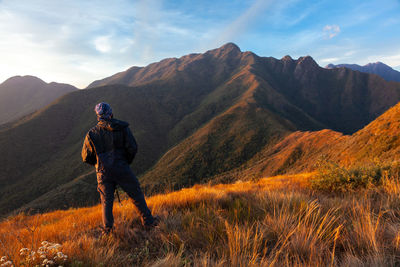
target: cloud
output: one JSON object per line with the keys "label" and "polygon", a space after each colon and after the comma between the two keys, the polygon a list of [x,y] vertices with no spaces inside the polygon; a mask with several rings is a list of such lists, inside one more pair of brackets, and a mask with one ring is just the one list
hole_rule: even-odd
{"label": "cloud", "polygon": [[0,57],[3,63],[0,67],[0,82],[11,76],[28,74],[38,76],[47,81],[56,81],[70,83],[82,88],[92,81],[110,75],[134,65],[142,66],[171,55],[171,48],[176,52],[184,49],[189,50],[188,42],[195,42],[199,34],[192,29],[187,16],[176,10],[164,10],[162,0],[143,0],[139,1],[123,0],[116,0],[111,3],[107,0],[89,1],[74,0],[58,2],[46,0],[38,0],[34,1],[24,0],[17,1],[9,0],[0,1]]}
{"label": "cloud", "polygon": [[341,31],[340,27],[337,25],[326,25],[323,29],[324,34],[327,38],[331,39],[339,34]]}
{"label": "cloud", "polygon": [[112,47],[111,48],[110,40],[110,36],[102,36],[95,38],[94,43],[94,44],[96,48],[99,52],[106,53],[110,51]]}
{"label": "cloud", "polygon": [[344,53],[344,55],[345,57],[349,57],[357,53],[357,51],[353,50],[351,50]]}
{"label": "cloud", "polygon": [[329,63],[336,62],[340,60],[340,58],[336,57],[333,57],[329,58],[325,58],[318,60],[321,62],[325,63]]}
{"label": "cloud", "polygon": [[[121,49],[129,43],[128,37],[132,38],[131,21],[133,6],[126,0],[117,0],[111,4],[98,0],[95,7],[91,2],[69,1],[57,2],[44,0],[30,1],[25,0],[17,1],[5,0],[0,3],[0,55],[3,63],[0,67],[0,81],[12,76],[28,74],[38,76],[47,81],[56,81],[70,83],[82,88],[91,81],[113,73],[127,67],[127,56],[120,53],[117,48]],[[118,4],[125,5],[122,9],[118,8]],[[105,3],[108,8],[101,8]],[[80,66],[86,66],[83,70]]]}

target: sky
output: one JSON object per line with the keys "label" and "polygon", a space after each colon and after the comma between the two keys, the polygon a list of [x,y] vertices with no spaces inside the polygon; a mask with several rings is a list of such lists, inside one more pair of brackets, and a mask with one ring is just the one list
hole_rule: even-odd
{"label": "sky", "polygon": [[134,66],[144,66],[168,57],[179,57],[191,53],[201,53],[221,46],[229,42],[234,42],[244,51],[251,51],[260,56],[271,56],[279,59],[288,54],[294,58],[307,55],[312,56],[321,67],[330,64],[351,63],[364,65],[370,62],[380,61],[400,71],[400,0],[315,0],[209,0],[195,1],[183,0],[179,1],[155,0],[96,0],[0,0],[0,82],[16,75],[34,75],[48,82],[54,81],[71,84],[83,89],[94,80],[101,79]]}

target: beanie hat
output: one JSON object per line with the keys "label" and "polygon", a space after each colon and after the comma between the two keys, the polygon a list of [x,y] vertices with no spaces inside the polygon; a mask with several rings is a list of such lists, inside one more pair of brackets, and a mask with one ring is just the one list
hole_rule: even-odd
{"label": "beanie hat", "polygon": [[112,110],[111,106],[107,103],[103,102],[99,103],[95,106],[95,109],[94,109],[98,118],[98,120],[106,120],[111,119],[112,115]]}

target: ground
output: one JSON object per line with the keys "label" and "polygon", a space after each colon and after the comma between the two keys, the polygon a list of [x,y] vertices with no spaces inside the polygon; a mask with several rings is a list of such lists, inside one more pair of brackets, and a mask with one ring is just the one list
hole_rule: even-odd
{"label": "ground", "polygon": [[[191,188],[151,197],[147,200],[154,214],[161,218],[160,226],[148,232],[142,227],[134,206],[127,200],[123,200],[121,205],[115,203],[114,211],[117,227],[112,235],[104,236],[100,234],[101,210],[99,206],[32,215],[21,214],[0,222],[0,255],[12,260],[15,265],[33,266],[43,262],[43,258],[20,255],[20,249],[25,248],[37,252],[44,241],[62,245],[57,250],[68,257],[55,259],[64,266],[272,266],[394,266],[400,264],[400,187],[397,177],[385,176],[380,184],[346,192],[326,192],[315,188],[312,183],[319,174],[315,172],[302,174],[262,178],[258,180],[216,185],[198,185]],[[49,252],[46,256],[48,260],[56,255]]]}

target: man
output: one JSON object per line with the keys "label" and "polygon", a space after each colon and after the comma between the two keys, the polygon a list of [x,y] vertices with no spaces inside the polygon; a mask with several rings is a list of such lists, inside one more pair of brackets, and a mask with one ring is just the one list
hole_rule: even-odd
{"label": "man", "polygon": [[95,110],[98,122],[96,126],[89,130],[85,138],[82,150],[82,158],[84,162],[95,166],[97,175],[98,189],[100,195],[102,207],[102,215],[104,228],[104,232],[108,233],[112,231],[114,221],[112,212],[114,199],[114,194],[117,184],[126,192],[138,209],[146,228],[150,228],[157,225],[157,222],[151,213],[147,205],[138,180],[131,170],[129,166],[132,162],[137,152],[137,144],[129,128],[127,123],[113,118],[112,110],[109,104],[103,102],[95,105]]}

